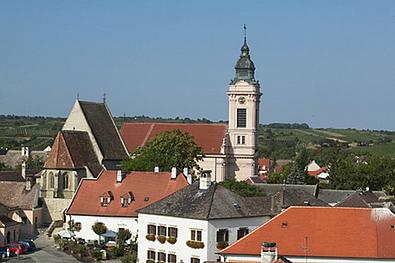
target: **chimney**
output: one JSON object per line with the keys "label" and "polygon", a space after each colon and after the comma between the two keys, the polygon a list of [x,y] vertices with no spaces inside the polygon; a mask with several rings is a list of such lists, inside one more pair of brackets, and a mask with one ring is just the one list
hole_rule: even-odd
{"label": "chimney", "polygon": [[176,179],[177,175],[177,168],[175,167],[174,166],[171,170],[171,179],[174,180]]}
{"label": "chimney", "polygon": [[314,197],[317,198],[318,198],[319,194],[319,184],[316,184],[314,188]]}
{"label": "chimney", "polygon": [[189,174],[189,172],[188,168],[184,168],[183,171],[183,173],[186,177],[188,184],[192,184],[192,176],[193,175]]}
{"label": "chimney", "polygon": [[24,179],[26,179],[26,163],[24,160],[21,165],[21,174]]}
{"label": "chimney", "polygon": [[123,174],[122,170],[117,170],[117,174],[116,181],[117,183],[121,183],[124,177],[124,172]]}
{"label": "chimney", "polygon": [[278,254],[277,250],[276,243],[272,242],[263,242],[261,246],[261,263],[271,263],[277,260],[278,258]]}
{"label": "chimney", "polygon": [[155,166],[154,168],[154,172],[157,173],[159,173],[160,170],[158,166]]}
{"label": "chimney", "polygon": [[207,190],[211,185],[211,170],[204,170],[200,172],[199,184],[199,188],[202,190]]}
{"label": "chimney", "polygon": [[30,191],[31,189],[32,183],[30,179],[26,179],[25,185],[25,189],[26,191]]}

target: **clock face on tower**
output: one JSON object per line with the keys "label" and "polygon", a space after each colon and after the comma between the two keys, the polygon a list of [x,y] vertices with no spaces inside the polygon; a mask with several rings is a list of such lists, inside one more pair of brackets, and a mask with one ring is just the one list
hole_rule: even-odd
{"label": "clock face on tower", "polygon": [[244,104],[246,100],[245,97],[240,97],[239,96],[238,101],[240,104]]}

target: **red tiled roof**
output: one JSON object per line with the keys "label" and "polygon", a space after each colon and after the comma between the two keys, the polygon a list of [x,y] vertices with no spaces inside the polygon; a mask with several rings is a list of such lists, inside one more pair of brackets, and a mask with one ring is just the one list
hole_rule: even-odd
{"label": "red tiled roof", "polygon": [[[118,216],[137,216],[137,210],[149,205],[187,186],[187,181],[183,175],[179,174],[175,180],[171,180],[171,172],[132,172],[125,175],[121,183],[116,183],[117,171],[110,171],[104,170],[97,179],[83,179],[80,184],[74,197],[67,211],[67,214],[76,215]],[[108,206],[101,206],[100,201],[100,196],[107,192],[112,191],[113,199]],[[134,195],[134,200],[128,207],[121,207],[121,197],[130,192]]]}
{"label": "red tiled roof", "polygon": [[395,259],[395,216],[388,208],[379,208],[375,209],[365,208],[304,207],[291,207],[259,227],[248,235],[221,251],[221,254],[233,254],[260,255],[261,243],[265,241],[276,242],[279,254],[286,256],[305,256],[306,238],[307,236],[307,252],[309,257],[386,258]]}
{"label": "red tiled roof", "polygon": [[223,124],[194,124],[172,123],[124,123],[120,130],[120,133],[129,152],[134,152],[137,148],[145,145],[152,138],[162,132],[178,129],[183,132],[187,132],[194,137],[195,143],[200,146],[205,154],[219,154],[220,152],[224,137],[227,130],[227,125]]}

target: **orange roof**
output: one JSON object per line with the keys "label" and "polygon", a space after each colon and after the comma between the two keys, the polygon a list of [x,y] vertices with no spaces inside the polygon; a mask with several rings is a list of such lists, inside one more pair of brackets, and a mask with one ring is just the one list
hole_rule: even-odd
{"label": "orange roof", "polygon": [[[76,215],[116,216],[137,216],[137,210],[147,206],[187,186],[187,181],[183,175],[179,174],[176,179],[172,180],[170,172],[132,172],[125,175],[121,183],[116,183],[117,175],[117,171],[106,171],[101,173],[97,179],[83,179],[80,184],[74,197],[67,211],[67,214]],[[107,193],[111,191],[113,199],[108,206],[101,206],[100,197],[103,193]],[[121,197],[131,192],[135,200],[127,207],[121,207]]]}
{"label": "orange roof", "polygon": [[265,169],[267,171],[271,170],[270,169],[270,159],[262,158],[260,159],[258,159],[258,161],[259,169],[261,170]]}
{"label": "orange roof", "polygon": [[221,254],[233,254],[260,255],[261,243],[265,241],[276,242],[279,253],[284,256],[305,256],[307,246],[307,255],[311,257],[386,258],[395,259],[395,216],[388,208],[350,208],[318,207],[291,207],[259,227],[248,235],[221,251]]}
{"label": "orange roof", "polygon": [[205,154],[219,154],[224,140],[227,129],[227,125],[223,124],[205,124],[197,123],[199,124],[169,123],[124,123],[120,130],[120,133],[129,152],[134,152],[137,148],[145,145],[152,138],[162,132],[178,129],[183,132],[187,132],[194,137],[196,144],[200,146]]}

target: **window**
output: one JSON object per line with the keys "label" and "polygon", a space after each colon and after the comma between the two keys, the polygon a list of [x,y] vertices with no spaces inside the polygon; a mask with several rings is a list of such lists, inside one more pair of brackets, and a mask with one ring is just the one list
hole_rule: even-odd
{"label": "window", "polygon": [[247,228],[239,228],[237,232],[237,240],[241,238],[249,233],[249,229]]}
{"label": "window", "polygon": [[148,250],[147,253],[147,259],[155,261],[154,260],[156,259],[155,255],[156,255],[155,251],[151,250]]}
{"label": "window", "polygon": [[166,227],[164,226],[158,226],[158,235],[165,236],[166,236]]}
{"label": "window", "polygon": [[133,200],[134,202],[134,195],[130,192],[128,192],[128,193],[121,196],[121,206],[124,207],[128,207],[129,203],[130,205]]}
{"label": "window", "polygon": [[63,185],[64,189],[68,189],[69,187],[69,178],[67,173],[63,173]]}
{"label": "window", "polygon": [[173,227],[169,227],[168,230],[168,236],[171,237],[176,237],[177,239],[178,229],[174,227]]}
{"label": "window", "polygon": [[192,257],[190,262],[193,263],[200,263],[200,259],[198,258],[193,257],[193,259]]}
{"label": "window", "polygon": [[245,136],[237,136],[237,144],[245,144]]}
{"label": "window", "polygon": [[147,233],[151,235],[156,235],[156,226],[151,224],[147,226]]}
{"label": "window", "polygon": [[227,241],[226,242],[229,240],[229,231],[226,229],[219,229],[217,232],[217,242]]}
{"label": "window", "polygon": [[80,231],[81,229],[81,222],[75,222],[74,225],[74,230],[76,231]]}
{"label": "window", "polygon": [[238,108],[237,111],[237,128],[246,128],[246,116],[247,110],[245,109]]}
{"label": "window", "polygon": [[163,252],[158,252],[157,254],[158,258],[158,262],[165,262],[166,260],[166,254]]}
{"label": "window", "polygon": [[105,193],[100,196],[101,207],[102,206],[108,206],[113,199],[113,195],[111,191],[109,191]]}
{"label": "window", "polygon": [[54,186],[54,176],[52,172],[50,172],[49,175],[49,188],[52,188],[53,190]]}
{"label": "window", "polygon": [[176,263],[177,262],[176,255],[174,254],[168,254],[168,261],[166,262],[171,263]]}
{"label": "window", "polygon": [[198,241],[202,241],[202,231],[200,230],[191,230],[191,240]]}

